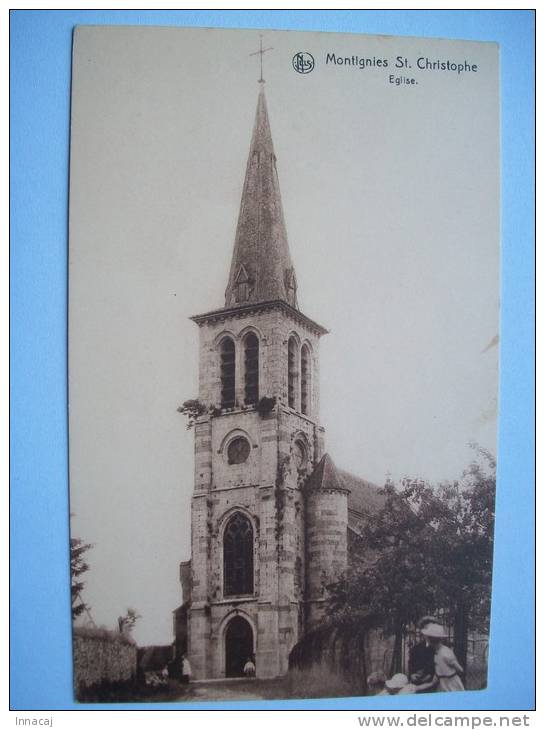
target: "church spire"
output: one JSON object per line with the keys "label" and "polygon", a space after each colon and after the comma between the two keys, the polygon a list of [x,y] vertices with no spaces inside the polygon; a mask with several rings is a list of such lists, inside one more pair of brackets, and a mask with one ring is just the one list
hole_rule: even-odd
{"label": "church spire", "polygon": [[264,91],[264,83],[260,78],[260,88],[254,126],[246,170],[228,285],[226,291],[225,307],[231,308],[242,304],[281,300],[297,309],[296,280],[288,245],[274,151]]}

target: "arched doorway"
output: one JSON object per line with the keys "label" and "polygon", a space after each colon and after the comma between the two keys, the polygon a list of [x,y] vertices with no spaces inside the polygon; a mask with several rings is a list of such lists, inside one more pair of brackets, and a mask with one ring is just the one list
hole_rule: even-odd
{"label": "arched doorway", "polygon": [[242,616],[235,616],[228,624],[225,634],[225,677],[240,677],[244,676],[244,666],[249,657],[253,657],[254,651],[252,626]]}

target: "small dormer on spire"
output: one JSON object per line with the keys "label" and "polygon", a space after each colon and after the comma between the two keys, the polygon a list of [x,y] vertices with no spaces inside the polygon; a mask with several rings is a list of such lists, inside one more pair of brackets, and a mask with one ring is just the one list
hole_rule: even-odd
{"label": "small dormer on spire", "polygon": [[[261,72],[258,100],[243,189],[228,285],[226,290],[225,307],[230,308],[242,304],[280,300],[297,309],[296,279],[288,245],[274,150],[265,97],[263,76]],[[262,61],[264,51],[261,44],[259,53]]]}
{"label": "small dormer on spire", "polygon": [[251,289],[251,284],[249,276],[243,263],[241,264],[234,281],[234,295],[236,304],[246,302],[249,300]]}

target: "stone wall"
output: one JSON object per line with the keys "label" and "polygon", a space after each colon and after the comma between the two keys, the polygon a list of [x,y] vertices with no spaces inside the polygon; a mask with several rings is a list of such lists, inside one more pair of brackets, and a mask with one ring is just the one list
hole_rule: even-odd
{"label": "stone wall", "polygon": [[74,684],[76,695],[83,689],[98,685],[105,682],[110,683],[129,681],[136,675],[137,665],[137,648],[135,643],[124,635],[98,629],[89,629],[75,627],[73,631],[73,646]]}
{"label": "stone wall", "polygon": [[[240,312],[200,325],[199,390],[199,400],[207,406],[220,407],[220,344],[226,334],[234,340],[236,349],[235,366],[235,382],[236,400],[239,405],[244,404],[244,363],[243,340],[248,332],[254,332],[259,340],[259,397],[276,397],[278,403],[288,405],[288,340],[291,335],[295,335],[300,347],[306,343],[310,353],[310,392],[309,417],[317,422],[319,415],[319,336],[295,316],[287,316],[285,311],[272,307],[268,309],[258,309],[250,315]],[[297,393],[296,401],[298,411],[300,401]],[[300,371],[300,360],[296,369]]]}
{"label": "stone wall", "polygon": [[[253,311],[236,310],[200,321],[200,371],[198,399],[206,409],[195,422],[195,487],[192,501],[191,574],[191,604],[189,608],[189,658],[195,678],[226,676],[225,636],[228,624],[237,613],[252,627],[257,677],[276,676],[287,672],[289,652],[301,635],[304,627],[305,553],[305,514],[302,487],[306,475],[312,471],[323,451],[323,430],[318,426],[319,398],[318,350],[319,332],[299,314],[275,305],[256,307]],[[242,512],[252,524],[254,539],[254,579],[252,594],[239,596],[225,595],[223,581],[223,538],[225,526],[235,512]],[[250,331],[259,338],[259,398],[275,398],[271,411],[244,404],[244,339]],[[300,372],[301,347],[308,347],[310,389],[307,415],[300,414],[300,384],[296,387],[295,408],[288,406],[288,340],[294,336],[298,342],[296,369]],[[221,409],[221,342],[227,335],[235,344],[235,406]],[[229,443],[243,437],[249,444],[249,453],[239,464],[229,459]]]}
{"label": "stone wall", "polygon": [[306,559],[307,563],[306,586],[307,610],[307,630],[314,628],[323,621],[326,605],[326,585],[337,579],[347,569],[347,530],[348,518],[347,495],[345,491],[321,489],[314,492],[308,492],[306,500]]}

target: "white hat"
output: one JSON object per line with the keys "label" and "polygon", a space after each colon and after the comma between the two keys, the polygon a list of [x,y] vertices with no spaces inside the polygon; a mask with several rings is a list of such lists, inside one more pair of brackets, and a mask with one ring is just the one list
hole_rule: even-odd
{"label": "white hat", "polygon": [[402,673],[398,673],[394,675],[388,680],[386,680],[385,685],[388,689],[400,689],[406,686],[409,682],[409,681],[406,675]]}
{"label": "white hat", "polygon": [[436,639],[445,638],[447,635],[443,627],[435,623],[431,623],[422,628],[421,633],[425,636],[429,638],[438,638]]}

